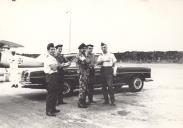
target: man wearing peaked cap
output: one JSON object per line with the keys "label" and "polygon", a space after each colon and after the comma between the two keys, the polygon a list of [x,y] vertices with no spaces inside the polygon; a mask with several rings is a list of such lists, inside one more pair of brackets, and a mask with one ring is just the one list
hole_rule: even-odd
{"label": "man wearing peaked cap", "polygon": [[60,47],[63,47],[63,45],[61,44],[59,44],[54,47],[57,49]]}
{"label": "man wearing peaked cap", "polygon": [[105,43],[101,42],[101,46],[107,45]]}
{"label": "man wearing peaked cap", "polygon": [[57,105],[64,104],[65,104],[67,103],[63,101],[63,97],[64,85],[64,68],[68,67],[68,65],[69,67],[71,63],[67,60],[62,53],[62,49],[63,45],[61,44],[60,44],[56,46],[55,45],[56,51],[55,57],[59,64],[63,65],[57,68],[59,77],[59,93],[57,101]]}
{"label": "man wearing peaked cap", "polygon": [[104,98],[104,104],[109,104],[109,98],[110,96],[111,105],[113,105],[114,107],[115,103],[114,105],[115,100],[113,86],[113,74],[114,76],[116,75],[116,71],[112,69],[115,67],[116,60],[117,61],[113,53],[108,52],[107,45],[105,43],[101,43],[101,49],[103,53],[99,56],[97,60],[97,64],[101,65],[101,71],[102,87],[102,91]]}
{"label": "man wearing peaked cap", "polygon": [[94,45],[90,44],[89,44],[85,46],[88,48],[88,47],[92,47],[93,49]]}

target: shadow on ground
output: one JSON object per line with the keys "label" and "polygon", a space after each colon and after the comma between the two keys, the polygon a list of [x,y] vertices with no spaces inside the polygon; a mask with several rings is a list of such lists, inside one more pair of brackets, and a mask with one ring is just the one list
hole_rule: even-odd
{"label": "shadow on ground", "polygon": [[[37,92],[32,92],[20,94],[17,95],[20,96],[21,96],[27,99],[32,100],[38,101],[42,101],[46,99],[46,96],[47,92],[45,91],[38,91],[40,92],[35,91]],[[130,92],[128,88],[120,88],[122,89],[115,90],[116,95],[118,93],[123,93]],[[101,95],[102,93],[101,88],[98,88],[94,90],[94,95]],[[69,97],[76,96],[78,95],[78,91],[74,91],[72,94],[66,95],[65,96],[65,97]]]}

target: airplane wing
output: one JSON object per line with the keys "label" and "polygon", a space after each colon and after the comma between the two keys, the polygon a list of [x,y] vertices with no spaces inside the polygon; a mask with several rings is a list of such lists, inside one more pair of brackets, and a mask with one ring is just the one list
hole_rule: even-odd
{"label": "airplane wing", "polygon": [[8,41],[4,40],[0,40],[0,48],[13,48],[24,47],[24,46],[19,44]]}

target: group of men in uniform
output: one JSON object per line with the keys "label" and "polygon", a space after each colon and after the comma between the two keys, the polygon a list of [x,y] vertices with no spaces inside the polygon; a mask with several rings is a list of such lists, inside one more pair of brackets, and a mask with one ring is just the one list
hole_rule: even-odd
{"label": "group of men in uniform", "polygon": [[[101,65],[101,70],[102,88],[102,92],[104,96],[104,100],[105,100],[103,104],[109,104],[109,96],[111,105],[115,106],[115,100],[113,88],[113,75],[116,75],[116,70],[114,70],[115,65],[116,61],[114,54],[108,52],[107,45],[103,43],[101,43],[101,47],[102,53],[98,58],[96,61],[95,55],[92,52],[94,47],[92,44],[86,45],[83,43],[77,48],[79,49],[79,53],[77,54],[75,59],[78,66],[79,80],[79,94],[78,107],[81,108],[86,108],[92,103],[96,103],[93,99],[93,85],[95,78],[95,68],[94,70],[95,65]],[[46,114],[49,116],[56,116],[56,113],[61,111],[56,109],[57,99],[59,104],[64,104],[63,100],[63,96],[62,91],[63,93],[64,75],[64,68],[70,66],[70,62],[61,54],[62,50],[62,45],[58,45],[55,47],[53,43],[49,43],[47,47],[48,53],[44,62],[44,70],[46,74],[47,90],[48,91],[46,101]],[[87,100],[87,95],[88,97],[88,102],[86,102]],[[56,54],[55,52],[55,48],[56,48]]]}

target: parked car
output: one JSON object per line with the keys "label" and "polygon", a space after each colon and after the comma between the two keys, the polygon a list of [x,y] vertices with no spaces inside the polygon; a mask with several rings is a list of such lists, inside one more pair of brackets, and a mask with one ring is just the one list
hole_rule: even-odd
{"label": "parked car", "polygon": [[[114,87],[117,89],[121,88],[124,85],[129,85],[129,89],[134,92],[137,92],[142,90],[144,85],[144,82],[152,80],[151,79],[151,70],[150,68],[142,67],[122,67],[118,66],[117,69],[117,74],[118,75],[114,76]],[[28,70],[23,71],[21,75],[21,81],[22,87],[30,88],[34,88],[38,89],[38,88],[42,89],[46,88],[46,83],[45,74],[42,67],[42,69],[38,69]],[[75,61],[72,61],[71,66],[65,69],[64,84],[64,94],[68,94],[72,93],[74,89],[77,89],[79,84],[78,80],[79,76],[78,73],[78,69]],[[94,88],[98,88],[101,87],[101,79],[100,66],[96,66],[95,69],[95,81]]]}

